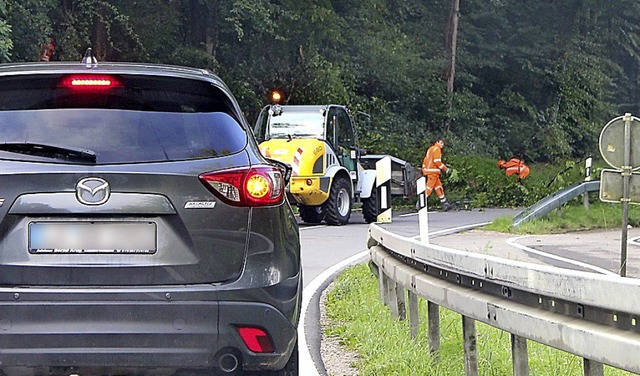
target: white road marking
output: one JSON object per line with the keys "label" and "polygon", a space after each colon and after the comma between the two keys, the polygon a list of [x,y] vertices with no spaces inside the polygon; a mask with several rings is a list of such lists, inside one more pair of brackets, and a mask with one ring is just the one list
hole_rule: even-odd
{"label": "white road marking", "polygon": [[[451,228],[444,229],[436,231],[430,232],[429,235],[430,237],[435,236],[440,236],[463,231],[468,230],[486,225],[492,223],[490,222],[483,222],[481,223],[473,224],[462,226]],[[415,239],[419,239],[421,235],[416,235],[411,238]]]}
{"label": "white road marking", "polygon": [[575,260],[567,258],[553,254],[541,251],[516,243],[518,240],[529,237],[533,236],[535,235],[526,235],[524,236],[514,237],[506,240],[507,244],[526,252],[536,254],[548,258],[579,266],[584,268],[593,270],[600,273],[610,275],[618,275],[618,274],[602,268],[589,264]]}
{"label": "white road marking", "polygon": [[299,227],[300,232],[301,231],[312,229],[316,229],[320,228],[329,227],[326,225],[313,225],[315,226]]}
{"label": "white road marking", "polygon": [[333,275],[340,270],[358,262],[369,256],[369,250],[357,254],[334,265],[324,271],[304,287],[303,294],[302,307],[300,320],[298,328],[299,354],[299,359],[300,373],[306,376],[318,376],[320,375],[312,359],[306,340],[304,330],[306,325],[305,321],[306,313],[310,303],[311,299],[325,282]]}

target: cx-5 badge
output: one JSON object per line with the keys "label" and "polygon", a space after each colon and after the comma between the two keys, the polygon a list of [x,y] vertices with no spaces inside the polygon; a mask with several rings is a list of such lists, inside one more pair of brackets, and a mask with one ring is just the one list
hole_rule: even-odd
{"label": "cx-5 badge", "polygon": [[185,209],[213,209],[215,206],[216,202],[210,201],[191,201],[185,203]]}
{"label": "cx-5 badge", "polygon": [[76,197],[79,202],[86,205],[100,205],[105,203],[110,198],[110,187],[107,181],[103,179],[95,177],[81,179],[76,185]]}

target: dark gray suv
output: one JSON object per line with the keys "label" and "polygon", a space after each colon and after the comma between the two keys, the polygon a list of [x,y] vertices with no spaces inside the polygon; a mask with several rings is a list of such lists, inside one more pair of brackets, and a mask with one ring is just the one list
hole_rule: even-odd
{"label": "dark gray suv", "polygon": [[297,329],[302,289],[299,236],[296,220],[284,196],[288,167],[262,157],[249,127],[229,89],[218,77],[204,70],[172,66],[126,63],[97,63],[91,57],[84,62],[8,64],[0,66],[0,375],[134,375],[237,374],[250,370],[262,375],[297,375]]}

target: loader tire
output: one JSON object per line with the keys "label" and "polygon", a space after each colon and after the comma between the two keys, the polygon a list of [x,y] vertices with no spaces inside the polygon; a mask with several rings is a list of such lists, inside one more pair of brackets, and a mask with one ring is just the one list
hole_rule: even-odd
{"label": "loader tire", "polygon": [[377,188],[374,182],[374,185],[370,197],[362,200],[362,211],[364,219],[366,223],[372,223],[377,221],[378,212],[377,197]]}
{"label": "loader tire", "polygon": [[325,215],[323,209],[322,211],[322,206],[299,206],[299,213],[301,218],[303,222],[310,224],[315,224],[320,223],[323,219]]}
{"label": "loader tire", "polygon": [[325,220],[328,225],[344,225],[348,223],[350,218],[352,205],[351,183],[342,177],[337,177],[333,183],[328,200],[324,203]]}

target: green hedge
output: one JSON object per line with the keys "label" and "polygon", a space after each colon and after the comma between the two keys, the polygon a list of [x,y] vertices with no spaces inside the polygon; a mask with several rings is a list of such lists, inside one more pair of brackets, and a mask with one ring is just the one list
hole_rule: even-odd
{"label": "green hedge", "polygon": [[[468,201],[471,207],[479,208],[486,207],[520,207],[529,206],[543,198],[573,184],[584,180],[585,172],[585,166],[584,161],[567,161],[561,165],[533,164],[526,163],[532,171],[528,177],[519,182],[516,176],[507,177],[504,170],[497,167],[497,160],[486,157],[463,155],[453,155],[445,153],[443,159],[448,166],[453,169],[451,175],[442,174],[442,180],[446,195],[449,201]],[[440,203],[433,193],[429,199],[429,206],[436,206]],[[594,168],[593,179],[598,179],[600,168]]]}

